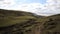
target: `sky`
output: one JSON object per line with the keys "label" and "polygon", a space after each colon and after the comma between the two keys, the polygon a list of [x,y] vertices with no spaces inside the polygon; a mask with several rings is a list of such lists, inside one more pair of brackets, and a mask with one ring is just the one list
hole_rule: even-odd
{"label": "sky", "polygon": [[22,10],[23,11],[35,13],[35,14],[40,15],[47,16],[56,14],[60,14],[60,0],[0,0],[0,9],[15,10],[20,10],[18,11]]}

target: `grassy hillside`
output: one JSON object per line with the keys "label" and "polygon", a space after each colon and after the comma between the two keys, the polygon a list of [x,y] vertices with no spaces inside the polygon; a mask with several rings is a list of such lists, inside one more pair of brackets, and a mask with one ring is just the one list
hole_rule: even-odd
{"label": "grassy hillside", "polygon": [[40,22],[40,17],[42,18],[42,16],[38,16],[33,14],[33,13],[26,12],[20,11],[7,10],[4,10],[0,9],[0,34],[16,34],[20,33],[21,34],[22,33],[27,34],[27,31],[31,30],[33,28],[39,24]]}
{"label": "grassy hillside", "polygon": [[45,20],[45,23],[44,21],[41,27],[41,34],[60,34],[60,14],[56,15],[55,15],[44,18],[43,20]]}
{"label": "grassy hillside", "polygon": [[60,14],[50,16],[46,17],[35,15],[32,13],[22,11],[18,11],[8,10],[4,10],[0,9],[0,34],[60,34]]}
{"label": "grassy hillside", "polygon": [[35,19],[36,18],[32,13],[21,11],[19,11],[7,10],[0,9],[0,27],[8,26],[18,23],[25,22],[29,20],[27,19]]}

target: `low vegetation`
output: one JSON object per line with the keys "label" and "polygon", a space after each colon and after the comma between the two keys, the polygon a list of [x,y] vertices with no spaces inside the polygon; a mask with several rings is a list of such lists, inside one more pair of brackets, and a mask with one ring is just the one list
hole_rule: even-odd
{"label": "low vegetation", "polygon": [[47,17],[35,15],[32,13],[21,11],[5,10],[1,9],[0,9],[0,34],[60,34],[60,14],[49,16]]}

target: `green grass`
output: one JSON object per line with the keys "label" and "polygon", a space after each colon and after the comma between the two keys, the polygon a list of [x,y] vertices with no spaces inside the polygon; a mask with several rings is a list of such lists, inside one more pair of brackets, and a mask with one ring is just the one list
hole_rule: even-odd
{"label": "green grass", "polygon": [[34,19],[34,17],[30,16],[21,16],[19,17],[8,17],[0,18],[0,27],[13,25],[14,24],[18,23],[22,23],[28,21],[28,19]]}
{"label": "green grass", "polygon": [[30,19],[35,19],[37,17],[33,17],[35,16],[31,13],[22,11],[18,11],[8,10],[4,10],[0,9],[0,27],[10,26],[18,23],[22,23],[28,21]]}
{"label": "green grass", "polygon": [[[49,16],[48,17],[41,17],[40,19],[39,17],[36,17],[37,15],[35,16],[32,13],[29,13],[29,12],[22,12],[21,11],[19,12],[19,11],[12,11],[12,10],[10,11],[10,10],[0,10],[0,27],[6,27],[6,26],[11,26],[10,28],[12,29],[9,32],[13,30],[14,31],[12,28],[12,25],[14,25],[14,28],[18,30],[15,32],[20,31],[20,29],[22,29],[23,32],[25,33],[28,33],[24,31],[29,31],[29,30],[32,30],[33,31],[33,29],[35,29],[36,26],[37,28],[41,28],[36,30],[41,30],[41,34],[54,34],[54,33],[60,32],[60,14]],[[16,25],[18,28],[15,27]],[[36,31],[37,34],[37,31],[35,30],[34,31]],[[22,24],[22,26],[20,26]],[[21,28],[19,29],[19,28]],[[38,27],[39,26],[39,27]],[[5,31],[5,30],[4,30]],[[31,32],[30,32],[31,33]],[[34,32],[33,32],[34,33]],[[40,34],[40,33],[39,34]]]}
{"label": "green grass", "polygon": [[45,24],[42,24],[41,29],[42,27],[42,34],[52,34],[57,33],[58,34],[59,33],[60,34],[59,31],[60,33],[60,14],[56,15],[55,15],[47,17],[43,19],[42,20],[42,21],[45,20],[43,23]]}

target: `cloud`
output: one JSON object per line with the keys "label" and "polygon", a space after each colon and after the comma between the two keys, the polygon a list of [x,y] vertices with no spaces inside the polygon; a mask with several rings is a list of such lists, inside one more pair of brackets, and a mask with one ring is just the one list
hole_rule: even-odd
{"label": "cloud", "polygon": [[[60,14],[60,0],[47,0],[47,3],[42,7],[45,7],[41,10],[43,11],[40,11],[40,13],[48,15],[59,14]],[[39,13],[39,12],[38,11],[38,13]]]}
{"label": "cloud", "polygon": [[[19,2],[19,4],[17,4],[16,0],[3,0],[5,1],[0,1],[0,8],[3,9],[16,10],[21,10],[29,12],[31,12],[35,13],[39,15],[45,15],[46,16],[50,15],[57,14],[59,13],[60,15],[60,0],[47,0],[45,4],[37,3],[25,3]],[[26,1],[27,0],[25,0],[25,1]]]}
{"label": "cloud", "polygon": [[15,1],[13,0],[4,0],[0,1],[0,8],[7,8],[14,5],[15,3]]}

